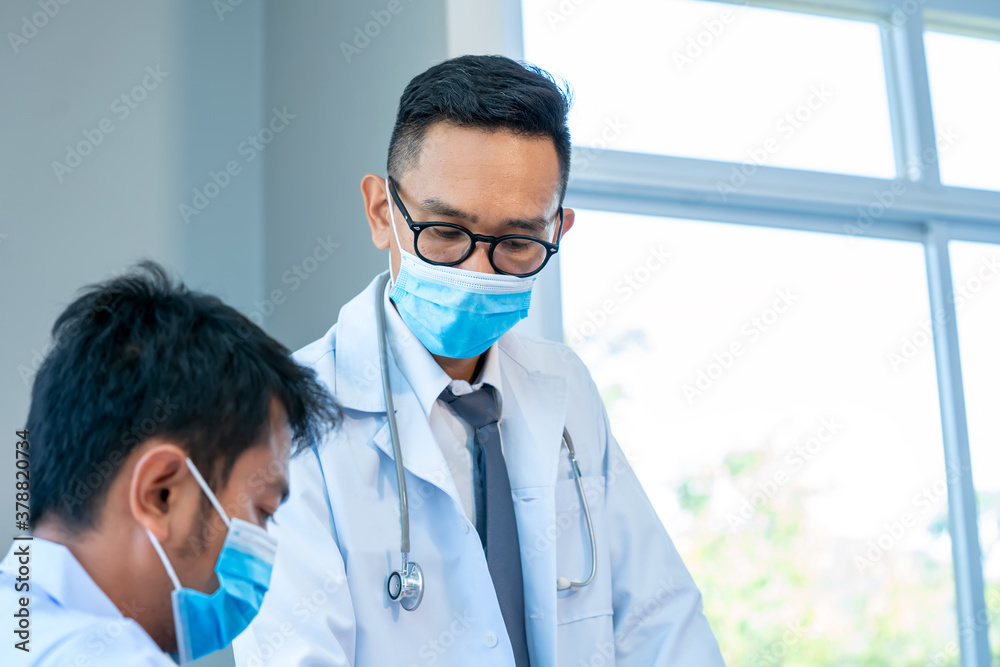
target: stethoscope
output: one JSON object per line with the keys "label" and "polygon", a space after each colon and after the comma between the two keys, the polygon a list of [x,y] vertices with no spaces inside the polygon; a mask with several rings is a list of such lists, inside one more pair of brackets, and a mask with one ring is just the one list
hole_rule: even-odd
{"label": "stethoscope", "polygon": [[[375,291],[376,303],[376,321],[382,386],[385,400],[387,420],[394,454],[399,500],[402,565],[401,569],[391,572],[387,578],[386,587],[390,600],[399,602],[401,607],[408,611],[415,610],[421,602],[424,590],[424,580],[422,570],[417,563],[409,560],[410,541],[408,504],[403,463],[390,384],[386,340],[385,312],[383,307],[384,291],[389,279],[387,272],[378,280]],[[585,580],[571,580],[566,577],[557,577],[556,589],[562,591],[587,586],[594,580],[597,568],[597,556],[596,539],[591,516],[574,447],[568,431],[564,428],[561,442],[566,447],[584,512],[588,529],[591,549],[591,572]]]}

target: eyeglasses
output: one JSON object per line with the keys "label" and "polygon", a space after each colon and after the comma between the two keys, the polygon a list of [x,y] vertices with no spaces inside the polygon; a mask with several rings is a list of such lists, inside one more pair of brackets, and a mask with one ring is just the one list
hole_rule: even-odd
{"label": "eyeglasses", "polygon": [[554,244],[533,236],[516,234],[497,237],[475,234],[460,225],[442,222],[414,222],[400,199],[393,179],[389,178],[389,187],[392,198],[402,214],[408,226],[414,235],[414,250],[420,259],[434,265],[452,266],[462,263],[471,255],[479,242],[489,243],[488,258],[497,273],[522,277],[527,277],[538,273],[558,250],[563,224],[563,207],[558,208],[559,230]]}

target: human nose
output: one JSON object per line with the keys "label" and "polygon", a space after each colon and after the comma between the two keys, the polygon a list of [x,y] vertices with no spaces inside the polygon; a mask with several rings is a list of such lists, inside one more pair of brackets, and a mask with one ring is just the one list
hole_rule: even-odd
{"label": "human nose", "polygon": [[469,256],[457,266],[459,268],[480,273],[486,273],[495,274],[496,272],[489,259],[489,249],[490,245],[488,242],[480,241],[475,243],[473,250]]}

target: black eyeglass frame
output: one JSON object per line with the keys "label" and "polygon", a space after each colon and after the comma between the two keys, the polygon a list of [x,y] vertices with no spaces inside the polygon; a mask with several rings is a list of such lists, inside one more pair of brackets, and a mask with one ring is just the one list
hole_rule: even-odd
{"label": "black eyeglass frame", "polygon": [[[544,268],[551,257],[558,252],[564,220],[563,206],[558,209],[559,225],[556,242],[552,243],[529,235],[504,235],[499,237],[476,234],[464,227],[453,223],[431,221],[425,222],[414,222],[399,197],[394,179],[388,177],[389,187],[392,198],[402,214],[409,228],[414,234],[413,245],[415,253],[420,259],[433,265],[446,266],[455,266],[465,261],[474,251],[479,242],[489,243],[488,257],[491,265],[499,274],[521,277],[529,277],[537,274]],[[464,233],[472,240],[466,253],[458,260],[451,262],[444,262],[428,259],[419,250],[418,237],[421,231],[430,227],[446,227]],[[539,267],[528,273],[510,273],[499,268],[494,261],[494,250],[500,242],[514,239],[526,240],[539,243],[547,250]]]}

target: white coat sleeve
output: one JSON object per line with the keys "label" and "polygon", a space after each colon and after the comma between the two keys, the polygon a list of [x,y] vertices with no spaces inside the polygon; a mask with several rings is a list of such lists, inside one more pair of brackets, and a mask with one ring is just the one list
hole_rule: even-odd
{"label": "white coat sleeve", "polygon": [[606,435],[606,523],[610,550],[616,667],[724,667],[724,662],[714,635],[702,610],[702,598],[698,589],[610,430],[606,413],[601,405],[603,428]]}
{"label": "white coat sleeve", "polygon": [[328,507],[325,484],[320,471],[316,450],[312,449],[293,457],[290,474],[290,496],[275,515],[276,523],[268,528],[278,537],[278,549],[269,587],[258,615],[251,624],[233,643],[236,667],[352,667],[355,661],[356,621],[343,560],[336,537],[336,529]]}

